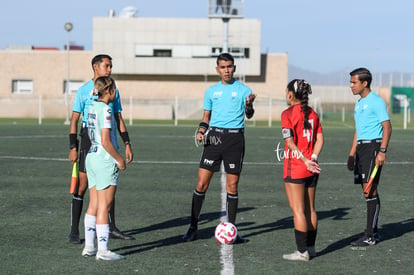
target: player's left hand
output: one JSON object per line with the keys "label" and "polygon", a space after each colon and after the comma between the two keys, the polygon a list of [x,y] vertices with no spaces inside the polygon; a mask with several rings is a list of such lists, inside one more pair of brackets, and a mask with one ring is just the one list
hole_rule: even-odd
{"label": "player's left hand", "polygon": [[128,164],[132,162],[133,158],[133,154],[132,150],[131,145],[127,145],[125,148],[126,163]]}
{"label": "player's left hand", "polygon": [[315,161],[307,159],[305,162],[305,164],[307,168],[307,170],[313,173],[318,174],[320,173],[321,169],[317,161]]}
{"label": "player's left hand", "polygon": [[256,97],[256,94],[251,94],[247,97],[246,97],[245,101],[245,105],[247,106],[251,106],[253,103]]}
{"label": "player's left hand", "polygon": [[385,158],[386,160],[385,154],[380,152],[380,153],[377,154],[376,161],[375,160],[376,164],[376,165],[381,166],[385,164]]}

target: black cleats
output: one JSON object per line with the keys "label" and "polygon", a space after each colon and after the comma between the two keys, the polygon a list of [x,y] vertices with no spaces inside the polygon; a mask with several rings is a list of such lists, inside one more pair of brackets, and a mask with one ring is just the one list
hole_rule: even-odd
{"label": "black cleats", "polygon": [[197,239],[197,228],[195,227],[190,227],[185,235],[184,234],[183,239],[186,243],[187,242],[193,241]]}
{"label": "black cleats", "polygon": [[80,244],[83,242],[80,239],[79,234],[70,233],[68,237],[69,242],[73,244]]}
{"label": "black cleats", "polygon": [[114,230],[110,232],[110,238],[114,239],[131,240],[135,240],[135,238],[131,235],[126,234],[121,232],[119,229],[115,228]]}
{"label": "black cleats", "polygon": [[232,243],[235,244],[241,244],[249,242],[249,240],[245,238],[243,238],[238,235],[237,234],[236,240]]}
{"label": "black cleats", "polygon": [[357,240],[351,242],[351,246],[359,246],[359,247],[363,246],[367,246],[374,245],[376,244],[376,240],[373,235],[366,234]]}

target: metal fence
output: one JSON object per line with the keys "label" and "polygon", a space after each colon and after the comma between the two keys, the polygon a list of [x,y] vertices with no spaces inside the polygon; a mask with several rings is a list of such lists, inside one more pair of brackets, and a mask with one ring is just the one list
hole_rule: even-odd
{"label": "metal fence", "polygon": [[[130,97],[126,98],[122,98],[123,116],[125,120],[132,124],[134,120],[172,120],[177,124],[179,120],[196,120],[201,119],[203,112],[203,98],[192,99],[176,97],[160,99],[146,99]],[[40,124],[43,118],[60,118],[65,119],[68,109],[70,115],[75,95],[71,95],[67,100],[63,97],[47,97],[28,95],[11,95],[13,96],[0,98],[0,103],[2,107],[0,110],[0,117],[5,118],[37,118]],[[358,97],[352,95],[348,87],[327,87],[319,86],[313,88],[313,93],[309,96],[310,101],[309,103],[320,115],[323,120],[342,120],[352,119],[353,106]],[[278,121],[283,110],[287,108],[286,102],[284,98],[277,98],[265,97],[258,95],[254,103],[256,112],[253,120],[260,121],[268,121],[269,125],[274,121]]]}

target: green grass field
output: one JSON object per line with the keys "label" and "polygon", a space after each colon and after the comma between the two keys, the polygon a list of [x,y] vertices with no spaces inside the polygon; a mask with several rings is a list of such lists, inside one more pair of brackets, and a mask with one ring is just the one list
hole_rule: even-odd
{"label": "green grass field", "polygon": [[[125,261],[103,262],[81,257],[82,245],[68,244],[67,237],[70,227],[70,203],[69,186],[72,166],[68,158],[68,126],[61,121],[44,122],[40,127],[36,122],[21,120],[16,121],[2,120],[0,124],[0,161],[1,171],[0,198],[0,258],[1,274],[218,274],[231,263],[235,274],[412,274],[414,269],[414,201],[413,197],[414,159],[414,129],[402,130],[401,123],[395,123],[387,157],[387,163],[383,170],[379,190],[381,197],[380,233],[383,241],[374,246],[352,250],[349,242],[360,235],[365,226],[365,204],[360,187],[353,184],[353,176],[345,167],[353,133],[352,125],[325,122],[325,146],[319,159],[322,168],[317,195],[317,206],[319,221],[317,244],[318,256],[309,262],[289,262],[282,259],[282,254],[295,250],[292,216],[284,192],[282,176],[282,163],[277,159],[276,150],[278,145],[283,146],[280,128],[276,123],[272,128],[248,126],[246,130],[246,152],[245,163],[239,187],[239,210],[237,218],[239,233],[251,241],[245,244],[232,246],[233,257],[221,264],[220,255],[221,246],[214,240],[214,229],[221,217],[220,174],[214,177],[204,203],[199,228],[199,240],[183,244],[181,237],[188,227],[192,193],[196,183],[198,163],[202,148],[195,148],[193,135],[196,123],[180,126],[154,126],[142,123],[128,127],[135,155],[134,161],[121,176],[121,181],[116,196],[117,225],[120,229],[135,235],[136,241],[109,240],[109,248],[128,257]],[[83,238],[83,216],[80,233]],[[84,210],[88,200],[86,195]]]}

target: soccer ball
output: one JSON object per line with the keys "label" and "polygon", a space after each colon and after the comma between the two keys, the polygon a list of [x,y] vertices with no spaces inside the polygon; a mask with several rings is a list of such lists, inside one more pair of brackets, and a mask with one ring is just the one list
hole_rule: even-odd
{"label": "soccer ball", "polygon": [[220,222],[222,223],[218,224],[215,230],[215,237],[219,244],[233,244],[237,237],[238,232],[236,226],[231,223],[227,222]]}

